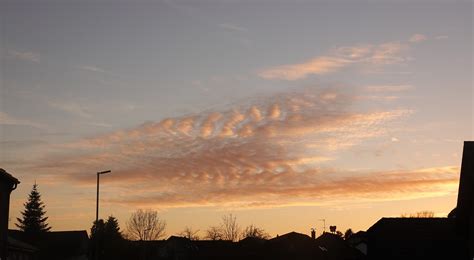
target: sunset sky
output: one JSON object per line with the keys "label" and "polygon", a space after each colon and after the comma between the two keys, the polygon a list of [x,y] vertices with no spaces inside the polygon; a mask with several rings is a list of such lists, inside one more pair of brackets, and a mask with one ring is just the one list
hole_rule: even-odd
{"label": "sunset sky", "polygon": [[241,225],[255,224],[273,235],[295,231],[308,234],[313,227],[322,232],[323,220],[341,230],[365,230],[382,217],[425,210],[434,211],[437,216],[446,216],[456,203],[463,140],[474,140],[473,51],[473,1],[348,1],[233,1],[172,1],[91,1],[21,1],[5,0],[0,2],[0,166],[22,181],[11,197],[10,228],[14,224],[34,182],[38,183],[53,230],[89,230],[95,217],[96,172],[111,169],[112,173],[101,177],[101,217],[116,216],[122,228],[132,212],[138,209],[155,209],[167,223],[167,235],[177,234],[187,226],[204,231],[211,225],[217,225],[224,214],[233,213]]}

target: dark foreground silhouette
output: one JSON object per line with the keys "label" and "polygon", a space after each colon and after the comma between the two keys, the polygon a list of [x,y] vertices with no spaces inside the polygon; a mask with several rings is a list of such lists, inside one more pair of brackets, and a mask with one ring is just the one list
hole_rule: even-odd
{"label": "dark foreground silhouette", "polygon": [[[166,240],[148,241],[130,241],[123,239],[102,242],[99,252],[98,259],[160,259],[179,260],[222,259],[330,259],[350,260],[367,259],[371,260],[428,259],[440,259],[469,260],[474,259],[474,141],[465,141],[464,146],[457,205],[447,218],[382,218],[365,232],[358,232],[345,240],[338,235],[331,233],[324,233],[316,239],[308,235],[292,232],[270,239],[254,238],[250,237],[236,242],[220,240],[192,240],[182,237],[173,236]],[[1,201],[0,224],[0,259],[51,260],[62,259],[95,259],[95,244],[87,236],[87,231],[47,232],[33,236],[17,230],[7,230],[8,222],[8,209],[9,195],[19,182],[1,168],[0,173],[0,197]]]}

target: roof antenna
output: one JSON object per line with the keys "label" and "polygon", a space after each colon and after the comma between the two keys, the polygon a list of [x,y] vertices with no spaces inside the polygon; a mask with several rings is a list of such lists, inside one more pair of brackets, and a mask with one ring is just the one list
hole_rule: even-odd
{"label": "roof antenna", "polygon": [[323,233],[325,233],[325,219],[319,219],[319,221],[323,221]]}

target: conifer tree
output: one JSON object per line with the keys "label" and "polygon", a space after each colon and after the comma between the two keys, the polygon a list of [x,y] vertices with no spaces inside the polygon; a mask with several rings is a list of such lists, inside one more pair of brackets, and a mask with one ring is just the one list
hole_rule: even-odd
{"label": "conifer tree", "polygon": [[32,234],[36,234],[44,232],[48,232],[51,228],[46,221],[47,221],[48,217],[45,217],[46,212],[44,203],[41,200],[41,196],[37,188],[38,185],[35,183],[28,197],[28,201],[24,203],[25,210],[21,212],[23,218],[17,218],[18,223],[15,224],[18,228],[26,233]]}
{"label": "conifer tree", "polygon": [[121,235],[119,224],[117,218],[113,217],[114,216],[109,216],[104,226],[104,234],[107,239],[112,240],[122,239],[122,233]]}

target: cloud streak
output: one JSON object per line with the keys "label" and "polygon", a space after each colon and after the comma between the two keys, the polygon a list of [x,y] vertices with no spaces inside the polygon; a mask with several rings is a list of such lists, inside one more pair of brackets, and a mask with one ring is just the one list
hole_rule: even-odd
{"label": "cloud streak", "polygon": [[333,49],[327,54],[309,60],[301,63],[292,64],[272,67],[261,70],[258,74],[262,79],[277,80],[296,80],[303,79],[311,75],[322,75],[336,72],[347,67],[357,65],[383,66],[386,65],[403,63],[409,59],[404,53],[409,49],[409,45],[398,42],[389,42],[376,45],[364,45],[341,47]]}
{"label": "cloud streak", "polygon": [[221,23],[223,24],[219,24],[219,27],[224,29],[227,30],[241,32],[247,32],[248,30],[248,29],[237,25],[225,23]]}
{"label": "cloud streak", "polygon": [[93,116],[86,110],[88,110],[86,107],[80,104],[74,102],[54,101],[48,101],[48,105],[51,107],[76,116],[84,118],[90,118]]}
{"label": "cloud streak", "polygon": [[371,92],[401,92],[413,89],[413,86],[411,85],[371,85],[365,87],[365,90]]}
{"label": "cloud streak", "polygon": [[33,52],[22,52],[14,50],[9,50],[8,53],[9,56],[19,60],[21,60],[35,63],[39,63],[40,61],[40,54]]}
{"label": "cloud streak", "polygon": [[105,70],[95,66],[85,65],[86,66],[82,66],[78,67],[79,69],[92,72],[101,73],[106,73],[106,71]]}
{"label": "cloud streak", "polygon": [[[338,153],[370,139],[386,136],[389,123],[410,115],[413,111],[402,109],[366,112],[349,112],[347,104],[355,99],[332,89],[320,90],[309,88],[303,90],[275,95],[257,100],[240,103],[226,110],[215,110],[153,122],[147,122],[134,128],[126,129],[57,146],[31,168],[40,174],[44,172],[44,178],[52,178],[56,181],[71,182],[77,185],[92,185],[96,182],[90,173],[106,165],[114,172],[107,179],[119,192],[112,202],[137,205],[154,203],[163,207],[215,205],[236,205],[240,207],[275,204],[294,204],[325,197],[338,197],[346,193],[363,196],[389,191],[401,192],[410,185],[409,193],[425,185],[443,185],[452,181],[441,178],[433,183],[432,178],[439,176],[428,174],[423,177],[404,177],[405,172],[394,175],[390,173],[369,173],[354,172],[354,176],[347,176],[343,170],[335,170],[329,166],[332,160],[337,159]],[[135,190],[140,192],[133,196],[126,195]],[[384,178],[387,183],[386,189],[382,189]],[[51,172],[60,172],[60,175],[51,176]]]}
{"label": "cloud streak", "polygon": [[47,127],[44,125],[27,119],[23,119],[12,116],[0,111],[0,125],[8,125],[25,126],[32,127],[40,129],[44,129]]}
{"label": "cloud streak", "polygon": [[415,34],[410,37],[409,42],[415,43],[419,43],[427,40],[428,38],[428,37],[422,34]]}

